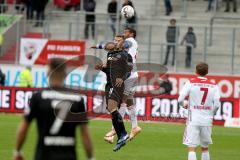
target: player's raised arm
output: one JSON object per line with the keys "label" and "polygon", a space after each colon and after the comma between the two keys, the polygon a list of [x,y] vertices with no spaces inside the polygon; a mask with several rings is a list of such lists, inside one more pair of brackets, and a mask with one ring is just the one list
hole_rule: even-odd
{"label": "player's raised arm", "polygon": [[184,99],[189,95],[189,90],[190,92],[191,85],[190,81],[187,81],[183,87],[180,93],[178,98],[178,102],[180,106],[185,108],[187,106],[184,106],[183,101],[184,103]]}
{"label": "player's raised arm", "polygon": [[105,44],[103,43],[99,43],[95,45],[93,45],[89,48],[91,49],[104,49],[105,48]]}
{"label": "player's raised arm", "polygon": [[103,49],[107,51],[114,51],[115,47],[115,43],[113,42],[107,42],[106,44],[102,43],[100,43],[96,45],[93,45],[89,48],[94,49]]}
{"label": "player's raised arm", "polygon": [[83,144],[88,160],[95,160],[93,152],[93,148],[91,139],[89,129],[87,124],[83,124],[82,126],[81,124],[81,133]]}

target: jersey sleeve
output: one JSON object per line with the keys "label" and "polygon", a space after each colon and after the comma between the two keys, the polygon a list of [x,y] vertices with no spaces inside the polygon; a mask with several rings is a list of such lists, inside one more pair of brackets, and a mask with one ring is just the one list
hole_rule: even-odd
{"label": "jersey sleeve", "polygon": [[31,100],[30,98],[29,106],[26,107],[24,111],[24,119],[29,122],[31,122],[35,117],[36,119],[37,112],[38,102],[37,98],[38,100],[37,96],[39,95],[36,93],[34,95],[33,93]]}
{"label": "jersey sleeve", "polygon": [[137,48],[136,44],[133,43],[133,42],[126,40],[129,46],[128,48],[128,52],[132,57],[133,63],[136,63],[136,57],[135,59],[137,52]]}
{"label": "jersey sleeve", "polygon": [[220,92],[218,86],[216,85],[214,93],[213,103],[214,109],[214,113],[216,113],[218,109],[221,105],[220,98]]}
{"label": "jersey sleeve", "polygon": [[102,43],[98,43],[96,46],[96,49],[104,49],[105,47],[105,43],[101,42]]}
{"label": "jersey sleeve", "polygon": [[190,91],[191,85],[190,81],[187,81],[183,87],[179,95],[178,100],[179,103],[182,103],[187,96],[188,96]]}

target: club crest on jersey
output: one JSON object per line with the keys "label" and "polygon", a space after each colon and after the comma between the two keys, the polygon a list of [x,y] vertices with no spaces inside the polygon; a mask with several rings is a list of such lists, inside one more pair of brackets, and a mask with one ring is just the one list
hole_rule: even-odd
{"label": "club crest on jersey", "polygon": [[115,57],[108,57],[108,60],[111,61],[117,61],[119,59]]}

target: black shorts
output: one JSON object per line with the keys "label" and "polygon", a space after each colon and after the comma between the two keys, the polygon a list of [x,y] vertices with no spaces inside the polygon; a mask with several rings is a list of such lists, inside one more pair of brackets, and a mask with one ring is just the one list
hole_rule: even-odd
{"label": "black shorts", "polygon": [[116,87],[116,86],[109,83],[107,83],[105,87],[105,94],[106,100],[106,104],[108,104],[108,100],[111,99],[117,102],[118,102],[119,106],[120,105],[123,97],[124,87],[124,82],[121,87]]}

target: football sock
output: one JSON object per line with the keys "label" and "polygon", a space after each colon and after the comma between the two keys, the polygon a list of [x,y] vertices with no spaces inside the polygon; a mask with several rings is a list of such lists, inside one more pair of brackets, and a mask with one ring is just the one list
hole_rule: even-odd
{"label": "football sock", "polygon": [[201,160],[210,160],[210,156],[208,151],[206,152],[202,152]]}
{"label": "football sock", "polygon": [[120,114],[117,110],[111,113],[112,115],[112,123],[116,132],[116,133],[118,137],[119,138],[120,138],[122,134],[126,134],[128,132],[126,132],[122,117],[121,116]]}
{"label": "football sock", "polygon": [[123,119],[124,119],[125,113],[126,115],[127,104],[126,103],[122,103],[120,107],[119,112]]}
{"label": "football sock", "polygon": [[137,106],[133,105],[128,108],[128,109],[131,122],[132,128],[132,129],[138,126],[137,120],[136,107]]}
{"label": "football sock", "polygon": [[197,152],[192,152],[192,151],[188,153],[188,160],[197,160],[196,153]]}

